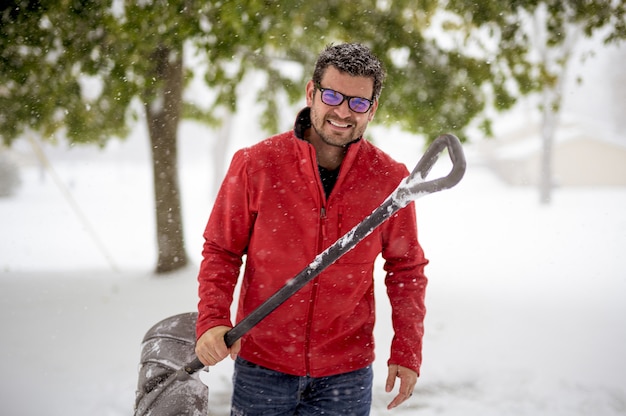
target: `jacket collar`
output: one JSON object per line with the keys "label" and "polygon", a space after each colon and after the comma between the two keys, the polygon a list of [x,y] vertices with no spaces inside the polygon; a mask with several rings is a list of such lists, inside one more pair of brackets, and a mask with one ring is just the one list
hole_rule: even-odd
{"label": "jacket collar", "polygon": [[298,114],[295,121],[294,126],[294,133],[297,138],[304,140],[305,138],[305,131],[311,127],[310,112],[310,107],[304,107]]}

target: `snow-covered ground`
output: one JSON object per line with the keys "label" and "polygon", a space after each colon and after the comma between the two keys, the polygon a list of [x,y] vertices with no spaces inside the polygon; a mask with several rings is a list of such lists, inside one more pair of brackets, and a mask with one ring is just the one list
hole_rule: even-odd
{"label": "snow-covered ground", "polygon": [[[622,415],[626,414],[626,324],[626,257],[626,189],[557,189],[552,206],[540,206],[536,189],[506,187],[475,161],[472,146],[467,146],[468,172],[456,188],[417,200],[421,240],[431,262],[427,269],[430,280],[423,371],[415,394],[409,402],[393,412],[384,410],[392,395],[384,393],[385,364],[390,334],[389,315],[382,284],[383,275],[378,269],[379,313],[374,415]],[[23,143],[17,150],[23,156],[21,173],[23,184],[17,195],[0,200],[0,362],[1,370],[0,407],[2,415],[76,415],[119,416],[132,414],[142,336],[154,323],[174,314],[196,310],[196,273],[201,245],[201,233],[211,206],[209,155],[211,132],[186,123],[181,130],[181,176],[188,250],[194,265],[171,276],[155,277],[151,272],[155,262],[152,198],[147,139],[140,130],[125,143],[113,142],[103,153],[92,149],[46,149],[53,166],[68,193],[62,193],[49,174],[29,160],[29,148]],[[231,362],[224,362],[211,371],[211,404],[214,414],[223,414],[228,402]],[[412,168],[421,154],[421,144],[407,136],[379,137],[379,145]],[[79,216],[67,199],[70,194],[83,217]]]}
{"label": "snow-covered ground", "polygon": [[[391,413],[384,409],[394,394],[384,394],[385,364],[391,332],[380,266],[377,270],[378,300],[377,353],[373,415],[472,415],[491,416],[626,415],[626,255],[626,188],[556,189],[551,206],[541,206],[537,189],[506,187],[481,165],[471,145],[467,145],[468,172],[456,188],[416,201],[421,240],[430,261],[423,371],[412,399]],[[128,416],[132,415],[142,337],[152,325],[169,316],[196,309],[196,272],[200,257],[202,231],[211,209],[213,182],[210,154],[215,147],[216,133],[186,122],[181,129],[181,178],[187,247],[193,265],[172,275],[156,277],[151,273],[156,262],[152,186],[147,135],[140,125],[126,142],[111,141],[103,153],[91,148],[45,148],[61,186],[36,161],[28,140],[17,142],[14,150],[21,167],[22,187],[14,197],[0,199],[0,414],[10,416],[49,415]],[[610,101],[594,99],[601,90],[608,94],[615,88],[589,76],[590,82],[578,90],[579,99],[564,106],[581,117],[608,122]],[[374,129],[378,145],[412,168],[422,154],[422,143],[406,135],[385,135]],[[227,360],[211,370],[211,409],[214,415],[227,415],[232,364]],[[258,141],[265,133],[250,136],[250,111],[234,121],[232,135]],[[232,143],[228,152],[247,143]],[[605,63],[594,73],[605,74]]]}

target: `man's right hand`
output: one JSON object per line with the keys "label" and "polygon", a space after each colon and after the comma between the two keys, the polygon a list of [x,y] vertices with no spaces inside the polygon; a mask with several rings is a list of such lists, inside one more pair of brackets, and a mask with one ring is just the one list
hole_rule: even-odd
{"label": "man's right hand", "polygon": [[230,349],[226,346],[224,339],[225,333],[231,329],[231,327],[225,326],[217,326],[208,330],[197,340],[195,349],[196,355],[203,364],[211,367],[221,361],[229,355],[234,360],[239,352],[240,348],[240,340],[238,340],[232,345]]}

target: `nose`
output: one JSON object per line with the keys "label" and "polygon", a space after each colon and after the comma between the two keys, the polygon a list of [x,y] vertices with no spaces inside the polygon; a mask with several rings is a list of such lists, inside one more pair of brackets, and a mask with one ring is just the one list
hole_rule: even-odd
{"label": "nose", "polygon": [[340,105],[335,107],[335,114],[339,117],[343,118],[347,118],[351,116],[352,114],[351,115],[352,110],[349,107],[348,100],[344,100]]}

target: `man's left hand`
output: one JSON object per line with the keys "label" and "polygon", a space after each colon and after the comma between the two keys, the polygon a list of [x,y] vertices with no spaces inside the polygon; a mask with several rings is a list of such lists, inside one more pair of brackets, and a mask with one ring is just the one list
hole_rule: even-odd
{"label": "man's left hand", "polygon": [[395,384],[396,378],[400,378],[400,386],[398,395],[389,403],[387,409],[392,409],[398,406],[412,396],[413,390],[416,384],[418,376],[416,372],[408,368],[394,364],[390,364],[388,368],[388,376],[386,382],[385,390],[389,393],[393,390]]}

